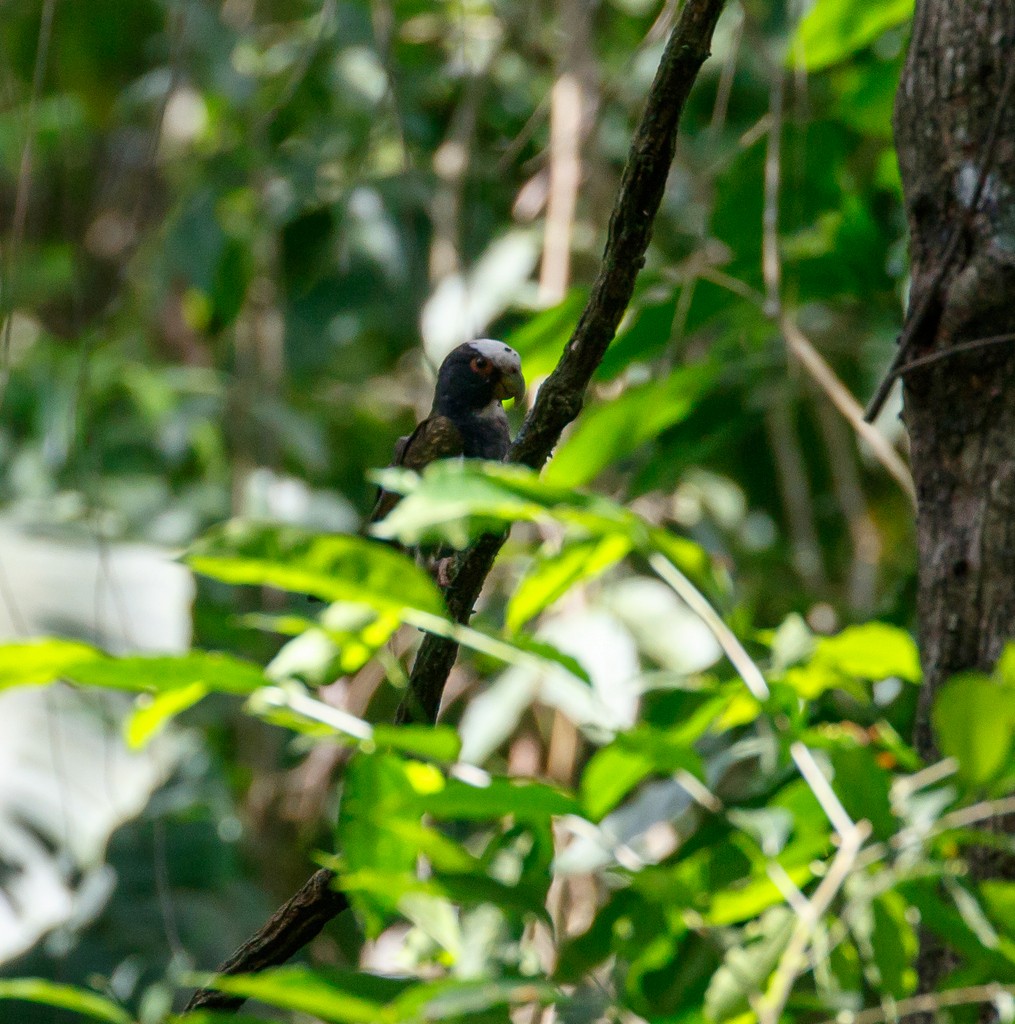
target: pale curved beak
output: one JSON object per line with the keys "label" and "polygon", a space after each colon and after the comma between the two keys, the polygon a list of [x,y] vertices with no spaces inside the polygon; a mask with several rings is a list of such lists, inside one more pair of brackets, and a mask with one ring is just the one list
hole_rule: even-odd
{"label": "pale curved beak", "polygon": [[497,399],[502,400],[513,398],[519,403],[525,396],[525,381],[520,369],[502,372],[500,379],[495,386],[494,393]]}

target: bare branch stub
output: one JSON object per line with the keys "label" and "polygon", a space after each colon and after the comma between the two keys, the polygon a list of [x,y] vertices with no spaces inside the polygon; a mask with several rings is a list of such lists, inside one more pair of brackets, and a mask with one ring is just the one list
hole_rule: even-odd
{"label": "bare branch stub", "polygon": [[[641,269],[674,154],[680,116],[698,72],[709,53],[711,37],[726,0],[687,0],[670,36],[635,135],[611,219],[602,262],[589,299],[555,370],[546,380],[509,453],[508,460],[539,469],[546,462],[566,426],[580,413],[586,389],[613,338],[632,296],[636,277]],[[220,967],[218,973],[232,974],[252,972],[285,963],[348,904],[344,895],[334,890],[332,872],[318,871],[264,926]],[[435,722],[444,686],[457,655],[457,645],[431,635],[425,638],[414,664],[407,695],[397,714],[397,722]],[[451,616],[462,623],[470,618],[476,600],[505,538],[486,535],[463,553],[445,597]],[[202,989],[193,996],[184,1011],[209,1008],[236,1010],[244,999]]]}

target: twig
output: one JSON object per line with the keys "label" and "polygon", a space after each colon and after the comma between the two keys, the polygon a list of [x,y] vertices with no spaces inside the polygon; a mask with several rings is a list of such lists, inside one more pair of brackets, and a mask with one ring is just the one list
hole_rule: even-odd
{"label": "twig", "polygon": [[[725,0],[688,0],[670,37],[636,131],[611,220],[601,267],[582,315],[555,370],[545,382],[507,458],[539,469],[551,454],[565,427],[579,414],[587,386],[611,342],[632,295],[637,274],[641,268],[674,153],[681,112],[700,67],[708,55],[713,31]],[[271,920],[218,969],[221,974],[247,973],[282,964],[319,933],[326,923],[349,905],[345,896],[332,888],[334,874],[319,870]],[[457,644],[428,634],[413,665],[407,696],[397,714],[396,721],[435,721],[446,679],[457,655]],[[475,601],[505,537],[484,536],[458,559],[456,574],[444,596],[452,619],[467,622]],[[203,989],[192,997],[184,1012],[201,1008],[236,1009],[244,1000]]]}
{"label": "twig", "polygon": [[966,342],[956,344],[914,359],[898,368],[895,372],[897,376],[901,377],[913,371],[960,354],[996,345],[1015,342],[1015,333],[1010,333],[995,336],[973,339]]}
{"label": "twig", "polygon": [[[988,1003],[1002,995],[1015,995],[1015,985],[990,984],[981,985],[920,995],[892,1002],[884,1008],[873,1008],[849,1015],[849,1024],[879,1024],[923,1013],[932,1013],[940,1008]],[[820,1024],[841,1024],[841,1016],[820,1022]]]}
{"label": "twig", "polygon": [[853,429],[869,446],[874,455],[915,504],[916,498],[915,488],[910,471],[905,461],[887,439],[865,416],[859,403],[791,317],[784,313],[780,316],[779,325],[787,346],[821,390],[825,393]]}
{"label": "twig", "polygon": [[897,350],[890,366],[864,413],[865,420],[870,424],[877,417],[907,357],[915,337],[922,329],[932,307],[938,298],[941,287],[958,253],[960,244],[973,222],[993,163],[1000,132],[1001,122],[1015,88],[1015,61],[1008,60],[1004,81],[994,111],[984,148],[982,162],[972,195],[961,222],[954,227],[938,267],[915,312],[908,318],[898,344]]}
{"label": "twig", "polygon": [[10,373],[11,340],[14,310],[10,294],[10,282],[19,248],[25,234],[33,168],[38,104],[46,74],[56,4],[56,0],[46,0],[42,9],[31,89],[26,116],[26,136],[21,155],[9,241],[0,268],[0,310],[7,312],[2,337],[2,361],[0,365],[0,406],[3,402]]}
{"label": "twig", "polygon": [[803,967],[806,950],[821,920],[849,875],[858,854],[871,829],[868,821],[862,820],[840,834],[841,845],[824,877],[804,910],[798,913],[795,927],[772,978],[768,991],[757,1007],[758,1024],[777,1024],[793,986]]}
{"label": "twig", "polygon": [[710,631],[752,695],[759,701],[768,700],[770,692],[762,673],[724,621],[692,583],[667,559],[658,554],[650,556],[649,562],[654,571],[665,581]]}
{"label": "twig", "polygon": [[821,806],[833,827],[840,836],[845,836],[855,830],[855,825],[815,760],[810,750],[802,742],[795,742],[790,749],[791,755],[801,775]]}
{"label": "twig", "polygon": [[769,138],[765,162],[762,265],[765,288],[763,307],[765,313],[776,320],[786,346],[817,385],[828,397],[858,435],[866,441],[877,458],[915,504],[916,494],[910,471],[901,457],[883,435],[866,419],[859,403],[784,308],[781,299],[781,262],[778,244],[778,218],[781,175],[780,152],[783,103],[783,81],[781,69],[775,69],[769,113]]}

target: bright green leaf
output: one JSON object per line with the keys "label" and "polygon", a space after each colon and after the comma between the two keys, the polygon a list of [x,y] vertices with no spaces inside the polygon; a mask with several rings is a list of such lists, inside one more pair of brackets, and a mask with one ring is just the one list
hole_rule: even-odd
{"label": "bright green leaf", "polygon": [[139,749],[149,742],[172,718],[196,704],[208,694],[208,687],[202,682],[196,682],[166,691],[153,697],[146,695],[137,698],[139,703],[125,723],[124,733],[128,746],[132,749]]}
{"label": "bright green leaf", "polygon": [[893,677],[912,683],[920,682],[921,674],[918,651],[912,637],[900,628],[876,622],[848,627],[835,636],[822,638],[816,643],[813,655],[806,664],[789,668],[785,674],[785,681],[804,698],[813,699],[826,690],[835,688],[848,689],[861,699],[866,693],[857,686],[858,682],[877,681]]}
{"label": "bright green leaf", "polygon": [[918,683],[922,677],[917,647],[911,635],[900,628],[876,622],[861,625],[848,627],[834,637],[822,638],[818,643],[814,659],[846,675],[876,681],[894,676],[910,683]]}
{"label": "bright green leaf", "polygon": [[35,1003],[72,1011],[93,1019],[113,1024],[132,1024],[133,1018],[123,1009],[107,998],[95,992],[38,978],[19,978],[15,979],[0,979],[0,1000],[17,1000]]}
{"label": "bright green leaf", "polygon": [[813,72],[843,60],[875,40],[886,31],[907,22],[912,16],[914,0],[880,0],[876,3],[870,3],[865,0],[817,0],[799,24],[788,54],[790,60]]}
{"label": "bright green leaf", "polygon": [[0,646],[0,690],[19,686],[47,684],[63,677],[68,670],[85,662],[103,657],[102,652],[89,645],[75,641],[56,638],[41,638],[36,640]]}
{"label": "bright green leaf", "polygon": [[372,742],[379,748],[398,751],[415,756],[441,762],[453,762],[457,760],[461,747],[461,741],[456,731],[448,726],[396,725],[377,724],[373,728]]}
{"label": "bright green leaf", "polygon": [[582,582],[595,578],[626,556],[630,549],[630,541],[622,535],[615,534],[566,545],[559,553],[538,559],[518,584],[509,602],[506,613],[506,627],[511,632],[515,632],[552,604],[573,587]]}
{"label": "bright green leaf", "polygon": [[358,537],[347,535],[316,534],[294,527],[234,520],[205,534],[192,548],[185,559],[194,571],[233,584],[261,585],[315,596],[331,602],[342,601],[366,605],[384,613],[413,607],[438,615],[445,609],[439,591],[428,575],[408,558],[389,547]]}
{"label": "bright green leaf", "polygon": [[970,785],[982,786],[1000,774],[1009,762],[1015,742],[1015,690],[982,675],[968,674],[950,680],[937,696],[932,711],[932,721],[943,755],[955,757],[959,765],[959,776]]}
{"label": "bright green leaf", "polygon": [[207,691],[244,695],[252,693],[267,682],[260,667],[227,654],[214,652],[196,651],[177,656],[130,656],[119,658],[105,658],[84,662],[66,672],[69,679],[82,685],[144,693],[161,693],[202,685]]}
{"label": "bright green leaf", "polygon": [[494,777],[486,786],[473,786],[456,779],[449,779],[442,789],[421,798],[421,806],[428,813],[439,819],[462,820],[490,820],[511,814],[519,822],[539,822],[553,816],[580,812],[580,806],[572,796],[553,786],[543,783]]}
{"label": "bright green leaf", "polygon": [[335,1024],[382,1024],[390,1019],[383,1014],[384,1006],[404,992],[411,982],[362,973],[316,970],[300,966],[287,966],[247,975],[195,976],[191,983],[259,1001],[279,1008],[303,1012]]}
{"label": "bright green leaf", "polygon": [[630,388],[620,397],[593,407],[583,414],[574,432],[556,452],[546,471],[546,479],[551,483],[569,486],[580,486],[593,480],[603,469],[635,451],[641,445],[685,419],[704,395],[713,387],[717,379],[716,368],[709,363],[679,367],[666,378]]}

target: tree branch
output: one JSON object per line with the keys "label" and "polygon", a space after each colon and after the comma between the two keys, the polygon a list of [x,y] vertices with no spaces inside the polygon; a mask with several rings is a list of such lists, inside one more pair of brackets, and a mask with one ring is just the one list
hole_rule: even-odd
{"label": "tree branch", "polygon": [[[666,46],[634,138],[611,217],[601,266],[587,303],[558,364],[544,384],[509,453],[507,459],[538,469],[546,462],[566,426],[575,419],[582,408],[585,392],[613,337],[632,296],[636,277],[641,269],[674,155],[680,116],[698,72],[709,52],[712,35],[725,0],[687,0]],[[219,973],[234,974],[260,970],[283,963],[317,935],[326,923],[348,905],[345,896],[331,888],[335,877],[329,871],[318,871],[272,919],[219,968]],[[446,681],[457,655],[457,645],[429,634],[424,640],[414,664],[406,697],[397,711],[396,722],[435,721]],[[460,622],[468,621],[481,588],[506,537],[484,536],[458,558],[455,576],[444,594],[451,617]],[[203,989],[193,995],[184,1012],[201,1008],[236,1009],[243,999]]]}
{"label": "tree branch", "polygon": [[[322,869],[316,872],[293,897],[284,904],[259,931],[236,950],[218,969],[219,974],[251,973],[284,963],[316,937],[327,923],[349,906],[346,896],[332,887],[334,876],[330,870]],[[246,998],[208,989],[199,989],[189,1000],[183,1012],[202,1009],[237,1010]]]}
{"label": "tree branch", "polygon": [[[636,131],[611,217],[602,261],[588,301],[556,367],[541,389],[506,459],[538,469],[548,460],[565,427],[579,415],[589,382],[602,359],[629,304],[645,255],[674,155],[680,116],[699,69],[708,55],[712,34],[724,0],[688,0],[669,38]],[[407,693],[395,720],[435,722],[445,682],[457,656],[457,644],[431,634],[424,639],[411,674]],[[445,595],[451,616],[466,623],[505,536],[484,536],[457,560],[457,571]]]}

